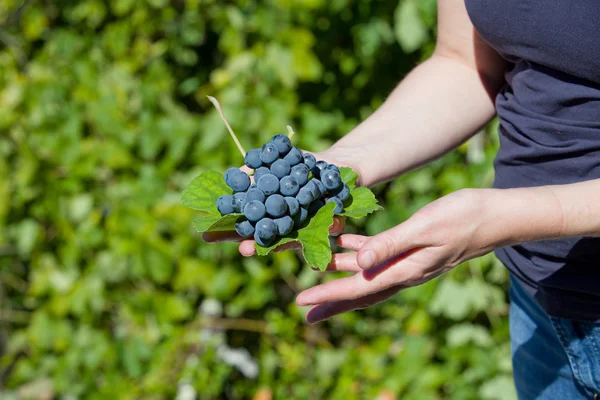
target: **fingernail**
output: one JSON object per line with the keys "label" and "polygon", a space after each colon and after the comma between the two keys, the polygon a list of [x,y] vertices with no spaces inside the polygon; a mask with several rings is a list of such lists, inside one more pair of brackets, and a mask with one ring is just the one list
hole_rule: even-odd
{"label": "fingernail", "polygon": [[369,250],[359,255],[359,257],[358,262],[360,267],[364,269],[370,268],[374,265],[376,261],[376,258],[375,253],[371,250]]}

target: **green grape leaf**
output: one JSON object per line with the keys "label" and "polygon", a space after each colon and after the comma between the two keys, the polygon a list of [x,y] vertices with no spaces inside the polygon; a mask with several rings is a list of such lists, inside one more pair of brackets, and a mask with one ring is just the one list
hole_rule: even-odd
{"label": "green grape leaf", "polygon": [[341,179],[349,186],[351,196],[344,207],[344,212],[340,215],[357,219],[362,218],[371,213],[382,209],[371,190],[365,187],[356,187],[356,182],[359,176],[355,171],[347,167],[340,167]]}
{"label": "green grape leaf", "polygon": [[240,214],[233,214],[222,216],[216,206],[216,202],[221,195],[233,193],[232,189],[226,184],[223,177],[220,173],[213,171],[209,171],[203,173],[194,179],[183,192],[182,197],[182,203],[188,207],[201,212],[200,214],[192,223],[198,232],[223,231],[229,231],[234,230],[234,224],[244,215]]}
{"label": "green grape leaf", "polygon": [[234,225],[238,220],[243,219],[243,214],[232,214],[224,216],[217,216],[209,214],[198,216],[192,223],[198,232],[227,231],[231,231],[235,229]]}
{"label": "green grape leaf", "polygon": [[356,180],[358,179],[359,175],[353,169],[346,167],[339,167],[341,177],[343,182],[344,182],[348,185],[351,190],[355,188],[356,186]]}
{"label": "green grape leaf", "polygon": [[226,194],[233,194],[232,190],[225,182],[223,175],[215,171],[210,171],[202,173],[198,176],[187,186],[182,195],[182,204],[194,210],[202,211],[209,214],[220,217],[220,214],[216,207],[216,203],[219,197]]}
{"label": "green grape leaf", "polygon": [[394,28],[397,41],[406,53],[412,53],[421,47],[428,39],[428,32],[427,27],[420,14],[418,0],[405,0],[398,5],[394,15]]}
{"label": "green grape leaf", "polygon": [[362,218],[371,213],[383,209],[378,203],[373,193],[367,187],[359,187],[351,190],[350,195],[351,196],[344,208],[344,212],[340,215],[357,219]]}
{"label": "green grape leaf", "polygon": [[324,271],[332,258],[332,252],[329,239],[329,229],[333,224],[333,211],[336,204],[330,203],[321,208],[314,216],[310,218],[310,222],[304,227],[292,233],[292,237],[281,238],[271,246],[266,248],[255,244],[257,254],[263,256],[267,255],[277,247],[294,241],[299,242],[302,248],[303,255],[308,265]]}

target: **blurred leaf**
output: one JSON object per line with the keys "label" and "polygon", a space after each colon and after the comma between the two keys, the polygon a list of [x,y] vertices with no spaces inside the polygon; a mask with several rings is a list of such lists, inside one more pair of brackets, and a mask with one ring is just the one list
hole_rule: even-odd
{"label": "blurred leaf", "polygon": [[478,346],[484,347],[488,347],[493,344],[492,339],[487,331],[481,326],[470,324],[459,324],[451,327],[447,333],[447,339],[449,346],[454,347],[464,346],[472,343]]}
{"label": "blurred leaf", "polygon": [[396,37],[402,48],[407,53],[411,53],[421,47],[428,38],[428,33],[427,28],[424,24],[420,16],[418,4],[416,0],[402,0],[395,12],[395,31]]}
{"label": "blurred leaf", "polygon": [[479,392],[482,399],[495,400],[516,400],[517,396],[515,388],[513,379],[509,376],[498,376],[483,384]]}
{"label": "blurred leaf", "polygon": [[465,318],[471,310],[469,298],[465,291],[463,286],[450,279],[445,279],[439,286],[430,304],[429,308],[431,312],[437,315],[443,315],[454,320],[459,320]]}
{"label": "blurred leaf", "polygon": [[334,350],[325,349],[319,353],[316,358],[316,367],[318,374],[324,376],[331,375],[335,374],[336,370],[345,362],[347,361],[348,357],[347,352],[341,349],[339,351],[338,349]]}
{"label": "blurred leaf", "polygon": [[173,269],[173,265],[168,255],[162,249],[148,244],[143,251],[143,260],[145,265],[149,272],[150,276],[155,282],[163,284],[169,282]]}
{"label": "blurred leaf", "polygon": [[172,296],[171,294],[158,297],[156,303],[157,315],[165,321],[174,322],[183,320],[191,316],[192,310],[189,304],[185,299],[173,294]]}
{"label": "blurred leaf", "polygon": [[42,9],[38,7],[33,7],[28,9],[25,13],[21,22],[23,28],[23,32],[26,38],[30,40],[34,40],[40,37],[48,26],[48,20]]}
{"label": "blurred leaf", "polygon": [[82,194],[78,196],[71,199],[69,206],[69,211],[70,217],[73,221],[78,222],[82,221],[89,213],[92,209],[93,205],[93,197],[89,194]]}
{"label": "blurred leaf", "polygon": [[29,256],[31,253],[38,239],[41,232],[40,228],[36,222],[32,219],[25,219],[19,224],[16,232],[17,242],[17,246],[19,253],[25,256]]}
{"label": "blurred leaf", "polygon": [[211,263],[195,259],[185,258],[181,262],[173,282],[174,288],[179,291],[198,288],[205,292],[211,284],[216,274],[216,267]]}

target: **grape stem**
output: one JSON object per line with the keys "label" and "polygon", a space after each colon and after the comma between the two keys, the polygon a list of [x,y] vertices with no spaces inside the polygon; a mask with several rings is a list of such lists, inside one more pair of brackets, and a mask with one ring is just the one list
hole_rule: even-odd
{"label": "grape stem", "polygon": [[208,98],[215,107],[223,120],[231,136],[243,157],[245,157],[246,153],[245,149],[243,147],[235,134],[232,129],[230,125],[225,117],[220,105],[217,99],[211,96],[207,96]]}
{"label": "grape stem", "polygon": [[288,137],[291,141],[292,139],[292,138],[295,134],[294,130],[293,129],[290,125],[287,125]]}

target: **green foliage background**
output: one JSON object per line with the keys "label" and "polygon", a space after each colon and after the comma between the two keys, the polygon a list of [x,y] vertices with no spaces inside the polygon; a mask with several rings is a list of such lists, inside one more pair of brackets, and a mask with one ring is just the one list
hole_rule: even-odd
{"label": "green foliage background", "polygon": [[[290,124],[296,128],[299,147],[316,151],[324,149],[374,111],[407,72],[431,53],[435,36],[435,0],[80,0],[0,0],[0,320],[2,328],[1,398],[128,399],[212,399],[216,398],[343,399],[401,398],[406,399],[508,399],[513,398],[507,323],[507,274],[492,255],[472,261],[425,285],[407,290],[382,305],[343,315],[313,327],[304,323],[305,310],[294,306],[294,296],[302,289],[336,277],[307,269],[293,251],[262,258],[240,258],[235,244],[205,245],[191,227],[193,212],[180,204],[181,191],[199,172],[241,164],[241,158],[206,95],[216,96],[246,147],[257,146]],[[491,161],[497,146],[494,124],[466,145],[429,166],[373,189],[386,209],[347,228],[373,234],[397,224],[435,198],[463,187],[489,187],[492,178]]]}

